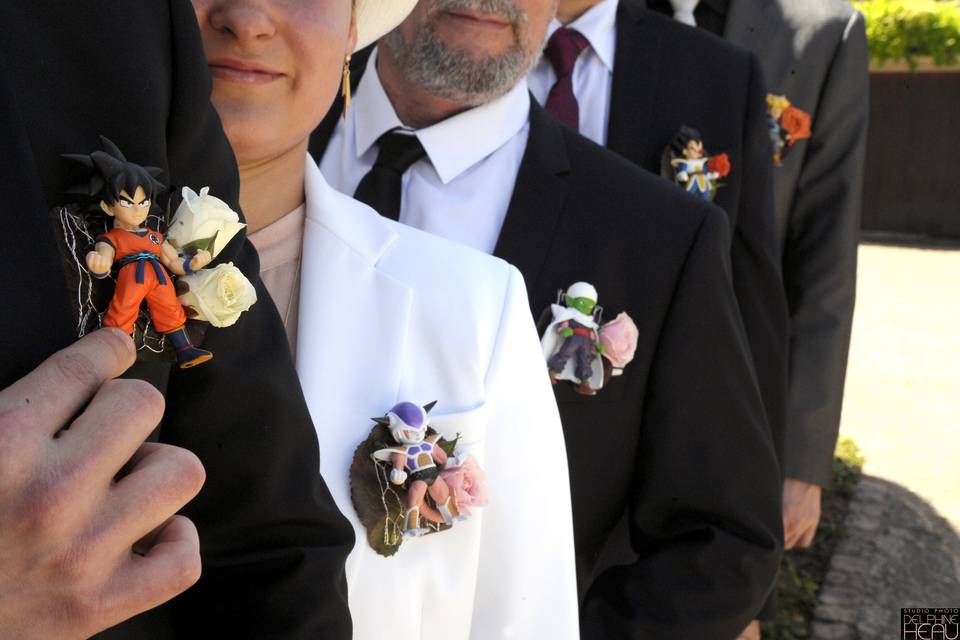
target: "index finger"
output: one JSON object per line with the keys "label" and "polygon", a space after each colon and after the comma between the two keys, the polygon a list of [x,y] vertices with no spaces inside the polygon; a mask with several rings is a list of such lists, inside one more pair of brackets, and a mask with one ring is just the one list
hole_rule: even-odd
{"label": "index finger", "polygon": [[132,340],[121,331],[113,328],[106,328],[89,334],[72,345],[55,353],[28,374],[0,392],[0,421],[12,419],[14,424],[22,425],[52,436],[71,420],[84,406],[104,382],[122,374],[135,361],[135,350]]}

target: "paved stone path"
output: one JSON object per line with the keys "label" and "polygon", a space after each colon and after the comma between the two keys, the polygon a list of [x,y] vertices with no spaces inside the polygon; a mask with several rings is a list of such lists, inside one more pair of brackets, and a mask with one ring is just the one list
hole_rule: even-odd
{"label": "paved stone path", "polygon": [[960,607],[960,444],[960,251],[861,245],[857,303],[841,434],[853,438],[865,456],[864,478],[854,498],[846,525],[848,534],[832,560],[816,614],[813,637],[823,640],[867,640],[897,638],[900,607]]}
{"label": "paved stone path", "polygon": [[896,484],[866,475],[857,490],[845,523],[847,534],[836,550],[820,595],[812,630],[815,640],[883,640],[899,638],[900,607],[960,607],[960,539],[951,525],[931,508],[925,500]]}

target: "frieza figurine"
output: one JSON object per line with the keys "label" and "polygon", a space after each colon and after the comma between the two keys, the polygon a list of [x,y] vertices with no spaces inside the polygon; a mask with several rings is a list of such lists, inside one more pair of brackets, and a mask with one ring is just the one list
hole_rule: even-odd
{"label": "frieza figurine", "polygon": [[212,258],[209,252],[201,250],[191,257],[181,258],[160,232],[144,227],[155,197],[165,188],[155,178],[162,170],[158,168],[141,166],[128,161],[115,144],[101,137],[103,150],[87,155],[67,155],[93,172],[88,184],[81,187],[85,194],[99,200],[99,206],[103,213],[113,219],[112,230],[97,237],[95,245],[85,258],[87,268],[96,278],[106,278],[114,267],[117,271],[115,292],[101,323],[132,335],[142,302],[146,301],[153,327],[168,338],[176,351],[177,362],[181,368],[188,368],[209,360],[213,357],[210,352],[193,346],[185,330],[186,315],[177,295],[170,273],[180,276],[193,273],[208,264]]}
{"label": "frieza figurine", "polygon": [[[467,519],[461,513],[452,491],[442,476],[441,469],[456,466],[459,462],[458,458],[449,456],[439,445],[440,435],[434,432],[428,433],[429,424],[428,415],[435,402],[422,407],[410,402],[399,402],[383,417],[373,420],[387,428],[396,444],[373,452],[374,459],[391,464],[390,483],[407,487],[407,502],[403,530],[403,537],[420,536],[431,531],[427,527],[421,527],[421,516],[437,524],[451,525],[456,521]],[[426,501],[427,494],[432,500],[435,508]]]}
{"label": "frieza figurine", "polygon": [[555,385],[559,379],[570,380],[577,383],[576,392],[585,395],[595,395],[597,390],[603,386],[604,372],[600,356],[605,350],[599,335],[599,316],[601,308],[597,306],[598,298],[596,289],[590,283],[578,282],[570,286],[562,296],[563,305],[555,304],[551,306],[552,319],[542,338],[543,351],[546,358],[551,382]]}
{"label": "frieza figurine", "polygon": [[680,129],[672,141],[669,148],[671,156],[670,162],[676,183],[689,193],[708,201],[713,201],[720,180],[728,175],[730,170],[729,158],[725,153],[710,157],[706,152],[701,134],[697,129],[684,125]]}

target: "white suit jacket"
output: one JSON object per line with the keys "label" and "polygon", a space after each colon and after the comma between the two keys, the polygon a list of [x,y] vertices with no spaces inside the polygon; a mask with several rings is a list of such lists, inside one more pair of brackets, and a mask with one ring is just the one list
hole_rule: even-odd
{"label": "white suit jacket", "polygon": [[[322,473],[338,505],[354,525],[357,541],[346,566],[354,635],[359,640],[390,637],[428,640],[578,638],[576,579],[567,465],[561,425],[519,271],[501,260],[380,217],[374,210],[329,188],[313,160],[307,156],[306,204],[296,365],[319,439]],[[349,469],[356,446],[370,434],[372,416],[381,416],[401,399],[423,404],[437,399],[430,424],[446,436],[460,433],[463,449],[475,456],[486,473],[490,503],[446,532],[404,541],[398,553],[386,559],[371,550],[350,498]]]}

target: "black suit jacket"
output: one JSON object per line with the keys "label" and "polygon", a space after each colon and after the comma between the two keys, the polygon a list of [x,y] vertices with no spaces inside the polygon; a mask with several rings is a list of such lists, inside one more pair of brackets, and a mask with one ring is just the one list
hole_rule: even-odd
{"label": "black suit jacket", "polygon": [[731,226],[733,282],[749,340],[765,406],[778,452],[783,448],[787,389],[788,313],[781,273],[774,207],[770,141],[766,117],[765,84],[760,64],[754,55],[702,30],[692,29],[658,13],[644,9],[640,0],[619,0],[616,25],[617,33],[607,147],[649,171],[659,172],[662,153],[682,124],[699,128],[709,153],[727,152],[733,166],[714,202],[728,213]]}
{"label": "black suit jacket", "polygon": [[[535,317],[556,300],[557,291],[581,279],[595,284],[609,317],[623,309],[635,320],[641,336],[634,361],[596,397],[577,396],[567,382],[555,386],[565,435],[570,473],[581,604],[581,633],[585,639],[639,638],[734,639],[766,598],[778,565],[782,536],[778,469],[731,281],[729,229],[725,214],[568,130],[535,105],[531,108],[528,144],[495,254],[515,264],[523,274]],[[626,513],[637,560],[605,571],[596,566],[601,549],[617,523]],[[311,140],[311,151],[319,163],[341,111],[336,105]],[[367,56],[360,55],[353,80],[361,73]]]}
{"label": "black suit jacket", "polygon": [[[0,262],[6,311],[0,320],[0,385],[7,386],[47,356],[76,339],[77,332],[63,267],[48,209],[69,200],[63,191],[79,179],[59,154],[98,149],[100,133],[114,140],[132,161],[164,168],[164,182],[209,188],[237,209],[238,179],[232,153],[208,98],[210,87],[193,9],[186,0],[103,1],[96,4],[42,1],[0,4],[0,20],[5,26],[0,48],[0,225],[3,241]],[[204,573],[198,584],[173,602],[107,632],[108,637],[166,637],[349,638],[351,630],[342,565],[353,541],[352,530],[337,510],[320,476],[316,436],[301,394],[280,318],[258,278],[258,257],[249,242],[239,236],[218,256],[218,262],[232,261],[256,284],[259,301],[232,328],[208,330],[205,343],[216,359],[192,370],[180,370],[163,363],[139,365],[139,373],[165,388],[167,407],[158,438],[194,451],[206,466],[207,480],[199,496],[183,510],[199,529]]]}

